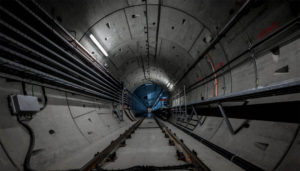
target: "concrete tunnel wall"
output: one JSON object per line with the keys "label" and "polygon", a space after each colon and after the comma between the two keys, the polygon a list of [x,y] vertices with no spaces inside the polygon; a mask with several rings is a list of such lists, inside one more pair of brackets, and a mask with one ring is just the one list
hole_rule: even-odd
{"label": "concrete tunnel wall", "polygon": [[[281,46],[278,46],[279,54],[273,54],[270,50],[265,52],[259,56],[255,57],[255,63],[251,60],[247,60],[243,63],[234,68],[228,73],[219,77],[218,78],[218,84],[213,80],[188,92],[186,96],[187,104],[207,99],[212,97],[219,96],[251,89],[260,88],[267,86],[289,81],[298,80],[300,77],[299,73],[300,53],[299,46],[300,48],[300,39],[296,39]],[[178,96],[175,94],[172,99],[173,103],[173,106],[181,105],[184,104],[184,96]],[[288,68],[285,72],[276,72],[282,68]],[[216,87],[218,90],[218,95],[216,92]],[[286,99],[282,99],[282,101],[289,99],[287,97]],[[181,92],[183,89],[181,87]]]}
{"label": "concrete tunnel wall", "polygon": [[[81,167],[92,158],[97,151],[101,151],[129,127],[132,123],[125,114],[123,117],[124,121],[119,121],[112,113],[113,108],[111,102],[107,102],[97,99],[46,88],[46,93],[48,100],[48,104],[44,110],[34,115],[32,120],[28,123],[32,128],[35,134],[36,140],[31,162],[33,168],[40,169],[72,169]],[[0,170],[22,170],[25,157],[29,143],[29,136],[25,129],[17,122],[16,117],[11,115],[8,107],[7,96],[13,94],[22,94],[22,87],[20,82],[12,82],[1,78],[0,81],[1,86],[0,91],[0,106],[1,110],[0,119],[0,135],[1,139],[0,162]],[[34,86],[27,84],[26,89],[29,95],[33,94],[41,99],[41,107],[44,101],[41,88],[40,86]],[[5,150],[17,166],[17,169],[10,163]]]}
{"label": "concrete tunnel wall", "polygon": [[[300,148],[299,141],[300,143],[299,123],[292,123],[276,122],[256,120],[249,120],[249,128],[244,128],[235,135],[231,134],[224,120],[220,113],[220,117],[207,117],[202,125],[199,124],[192,132],[213,143],[229,151],[266,170],[298,170],[300,167],[300,160],[299,158]],[[232,80],[226,79],[226,75],[219,78],[219,96],[245,90],[254,89],[258,87],[264,87],[273,84],[295,80],[299,80],[299,76],[300,70],[298,66],[300,62],[300,38],[279,47],[279,51],[278,60],[273,59],[275,55],[270,52],[268,52],[256,58],[257,72],[257,85],[255,85],[256,78],[252,61],[248,61],[234,69],[231,70]],[[186,97],[187,104],[192,103],[216,96],[215,91],[215,82],[212,81],[188,93]],[[249,100],[248,105],[264,103],[270,103],[288,101],[299,100],[300,94],[286,95],[277,97]],[[238,129],[247,119],[229,119],[233,126],[234,130]],[[184,105],[184,96],[180,97],[174,96],[173,106]],[[275,71],[285,66],[289,66],[289,71],[285,73],[276,73]],[[290,111],[286,109],[289,114],[298,115],[299,111]],[[176,117],[172,117],[170,121],[176,122]],[[242,102],[234,102],[230,104],[238,104],[242,105]],[[231,105],[226,103],[223,105]]]}
{"label": "concrete tunnel wall", "polygon": [[[249,122],[249,128],[243,128],[237,135],[232,135],[229,131],[226,124],[220,114],[220,117],[207,117],[203,125],[199,125],[192,132],[221,147],[229,151],[266,170],[298,170],[300,167],[300,161],[298,155],[300,148],[299,143],[300,139],[299,128],[299,123],[291,123],[251,120]],[[283,82],[299,80],[300,74],[300,70],[298,66],[300,62],[300,39],[297,38],[291,41],[281,44],[274,43],[267,50],[255,54],[255,60],[250,60],[250,54],[243,59],[249,58],[249,59],[218,78],[218,84],[213,80],[193,90],[186,95],[187,104],[198,102],[212,97],[219,96],[251,89],[259,88]],[[279,23],[289,19],[288,14],[284,17],[275,10],[271,11],[270,10],[262,15],[255,17],[256,13],[255,10],[241,19],[241,23],[247,23],[251,18],[255,18],[257,24],[246,25],[248,26],[243,32],[241,26],[234,27],[224,39],[232,41],[221,41],[223,47],[217,46],[211,53],[211,57],[214,61],[215,68],[218,63],[230,60],[248,46],[242,40],[246,33],[250,36],[252,40],[257,41],[258,29],[264,23],[270,23],[269,21],[277,19]],[[267,98],[250,100],[248,104],[271,103],[277,102],[299,100],[300,94],[290,96],[281,96],[273,98]],[[180,97],[175,93],[172,98],[173,106],[184,105],[185,101],[184,95]],[[200,70],[209,73],[213,69],[208,65],[209,59],[205,58],[198,64],[203,68],[207,68]],[[235,130],[247,120],[243,119],[229,119]],[[182,83],[179,91],[183,91],[183,84],[188,85],[195,82],[194,77],[187,77]],[[284,67],[288,67],[288,72],[275,72]],[[278,48],[278,55],[271,52],[273,47]],[[297,115],[297,111],[289,111],[287,108],[287,112]],[[190,75],[197,75],[194,70]],[[219,90],[216,94],[216,86]],[[176,118],[171,119],[174,123]],[[225,58],[220,58],[225,55]],[[283,6],[278,8],[285,8]]]}
{"label": "concrete tunnel wall", "polygon": [[[51,16],[59,21],[91,53],[101,63],[105,66],[116,76],[124,82],[125,87],[132,91],[141,85],[152,81],[157,84],[165,87],[168,81],[172,83],[176,82],[198,57],[205,48],[209,45],[209,41],[216,36],[229,19],[235,14],[245,1],[233,0],[221,1],[217,0],[205,1],[191,0],[187,1],[175,0],[162,0],[159,18],[159,0],[148,0],[146,5],[144,0],[92,1],[87,2],[51,1],[39,0],[40,4]],[[234,57],[249,47],[250,43],[255,43],[263,38],[298,15],[299,3],[292,1],[263,1],[257,3],[247,12],[241,18],[228,33],[209,53],[216,68],[225,64]],[[255,80],[244,77],[246,80],[235,79],[241,71],[254,72],[254,62],[246,64],[248,68],[233,71],[219,78],[220,89],[219,95],[249,88],[256,86]],[[175,89],[182,89],[184,85],[188,86],[214,71],[206,56],[197,65]],[[98,49],[94,46],[89,37],[90,32],[95,36],[109,53],[109,58],[104,57]],[[235,81],[243,81],[250,86],[237,87],[233,85]],[[265,30],[269,31],[265,34],[261,34]],[[260,57],[264,54],[254,54]],[[67,13],[64,9],[69,9]],[[250,57],[244,56],[243,59]],[[144,12],[148,13],[146,17]]]}

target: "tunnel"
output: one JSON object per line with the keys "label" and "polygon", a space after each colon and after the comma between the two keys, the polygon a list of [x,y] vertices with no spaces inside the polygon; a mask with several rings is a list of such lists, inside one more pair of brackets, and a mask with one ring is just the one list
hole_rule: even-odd
{"label": "tunnel", "polygon": [[117,171],[183,170],[206,171],[237,171],[241,170],[258,171],[300,171],[300,24],[300,0],[88,0],[0,0],[0,171],[54,171]]}

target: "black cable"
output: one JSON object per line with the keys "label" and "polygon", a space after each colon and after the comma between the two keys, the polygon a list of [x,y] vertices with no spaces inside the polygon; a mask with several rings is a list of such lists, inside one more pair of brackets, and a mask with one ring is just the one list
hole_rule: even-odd
{"label": "black cable", "polygon": [[22,82],[22,87],[23,93],[24,95],[28,95],[27,91],[26,90],[26,86],[25,82]]}
{"label": "black cable", "polygon": [[[17,119],[18,123],[22,125],[28,132],[30,136],[30,141],[29,145],[24,162],[23,167],[24,167],[24,171],[33,171],[33,170],[30,165],[30,161],[35,142],[35,136],[33,131],[30,126],[23,122],[20,118],[21,117],[19,113],[17,116]],[[27,95],[26,86],[25,82],[22,82],[22,86],[23,94],[26,95]],[[31,113],[28,119],[28,115],[23,115],[25,116],[25,120],[24,121],[28,121],[32,119],[32,115]]]}
{"label": "black cable", "polygon": [[17,165],[11,157],[8,152],[0,140],[0,145],[3,151],[7,157],[8,159],[15,168],[19,171],[20,171],[20,170]]}
{"label": "black cable", "polygon": [[24,171],[33,171],[33,170],[30,165],[30,161],[35,142],[35,136],[33,131],[30,126],[21,121],[20,116],[21,115],[17,115],[17,120],[28,132],[30,136],[30,142],[26,155],[24,162],[23,168],[24,166]]}
{"label": "black cable", "polygon": [[40,111],[44,110],[46,107],[48,103],[48,99],[46,94],[45,87],[42,87],[42,91],[44,99],[44,104],[42,108],[40,108]]}

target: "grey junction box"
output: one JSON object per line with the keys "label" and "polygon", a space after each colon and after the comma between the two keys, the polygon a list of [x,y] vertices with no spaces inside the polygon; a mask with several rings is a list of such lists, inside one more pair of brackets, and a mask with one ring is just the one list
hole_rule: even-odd
{"label": "grey junction box", "polygon": [[12,109],[12,113],[17,115],[18,114],[36,113],[36,112],[40,111],[40,106],[38,102],[38,98],[34,96],[20,95],[10,95],[9,98],[10,104]]}

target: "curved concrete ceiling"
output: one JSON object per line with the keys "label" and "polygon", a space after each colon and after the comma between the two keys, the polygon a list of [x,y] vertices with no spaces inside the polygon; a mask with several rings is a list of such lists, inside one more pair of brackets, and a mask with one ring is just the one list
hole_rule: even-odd
{"label": "curved concrete ceiling", "polygon": [[[132,91],[138,86],[148,82],[154,82],[166,88],[168,82],[175,83],[199,56],[218,31],[243,4],[244,0],[229,0],[223,1],[213,0],[207,1],[191,0],[187,1],[175,0],[121,0],[113,1],[109,0],[77,1],[60,0],[58,1],[41,1],[40,4],[79,40],[94,56],[98,60],[112,72],[116,76],[124,82],[126,87]],[[246,28],[241,22],[232,34],[229,33],[225,39],[215,46],[215,48],[209,53],[209,57],[202,59],[183,82],[187,86],[211,73],[214,69],[211,64],[217,65],[226,63],[229,57],[247,48],[253,34],[248,32],[244,33]],[[106,57],[98,50],[89,37],[90,33],[94,35],[108,52],[108,57]],[[237,46],[222,48],[234,39],[238,46]],[[256,10],[264,11],[264,7]],[[244,38],[246,33],[249,38]],[[64,9],[68,9],[66,13]]]}

